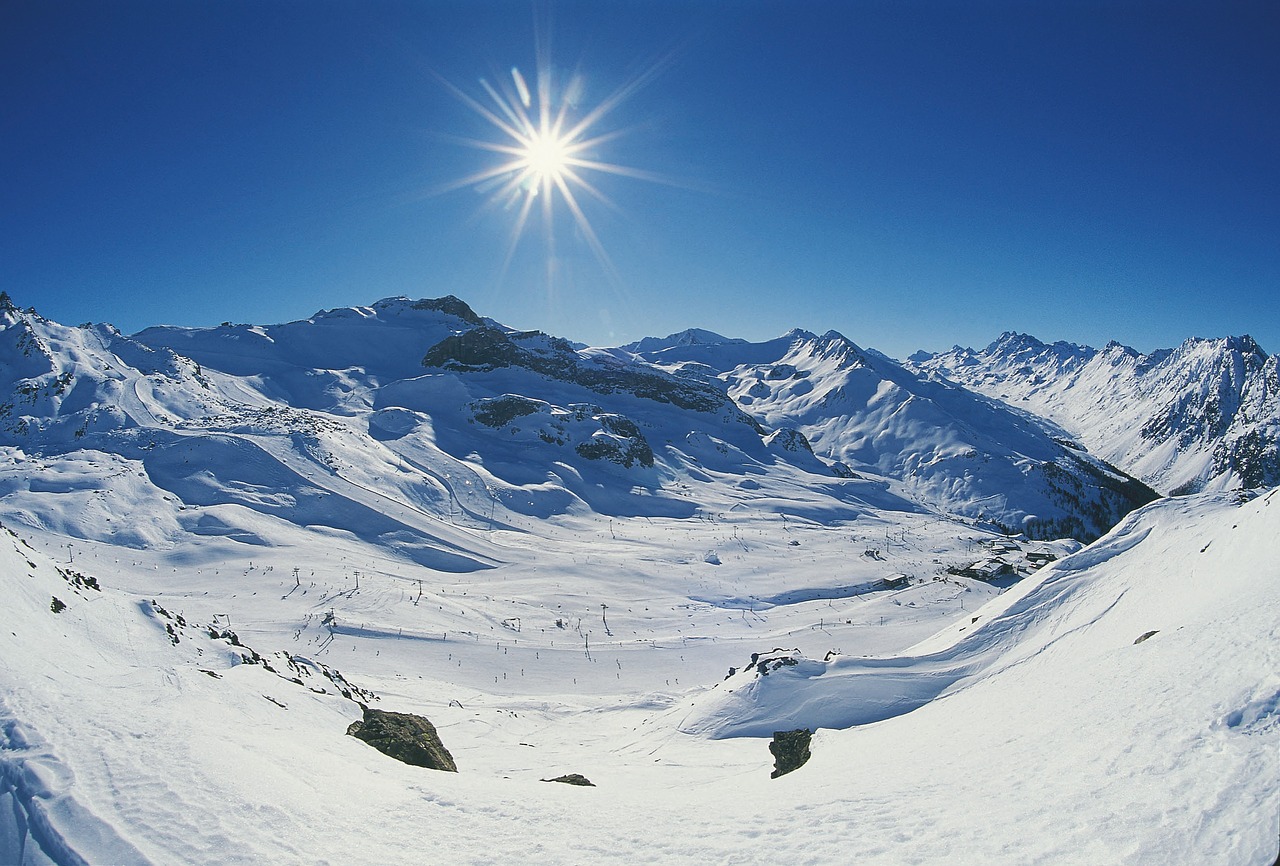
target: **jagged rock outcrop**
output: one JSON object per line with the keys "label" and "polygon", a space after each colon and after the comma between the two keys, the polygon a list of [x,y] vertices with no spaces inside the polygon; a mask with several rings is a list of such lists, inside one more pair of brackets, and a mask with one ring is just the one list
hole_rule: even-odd
{"label": "jagged rock outcrop", "polygon": [[440,312],[457,317],[463,321],[476,326],[483,325],[483,320],[463,301],[452,295],[448,295],[441,298],[433,299],[421,299],[411,304],[412,309]]}
{"label": "jagged rock outcrop", "polygon": [[555,782],[579,786],[586,786],[595,787],[594,783],[581,774],[575,773],[571,773],[548,779],[542,779],[543,782]]}
{"label": "jagged rock outcrop", "polygon": [[601,407],[590,403],[574,403],[566,407],[555,406],[546,401],[507,393],[498,397],[480,399],[470,404],[473,419],[484,426],[505,430],[513,436],[524,435],[548,444],[563,446],[572,443],[575,452],[586,459],[595,460],[605,459],[627,468],[637,464],[647,469],[654,466],[654,453],[638,424],[625,416],[604,412]]}
{"label": "jagged rock outcrop", "polygon": [[346,733],[367,743],[387,755],[408,764],[448,772],[458,772],[453,758],[441,741],[436,730],[430,721],[419,715],[386,711],[365,707],[363,713],[363,719],[353,722],[348,728]]}
{"label": "jagged rock outcrop", "polygon": [[423,366],[461,372],[486,372],[513,366],[525,368],[552,379],[576,384],[600,394],[627,392],[639,397],[698,412],[723,412],[763,433],[754,420],[740,411],[720,388],[691,379],[678,377],[641,363],[627,363],[611,356],[600,359],[582,358],[568,341],[535,331],[510,332],[489,326],[478,326],[445,338],[430,348],[422,359]]}
{"label": "jagged rock outcrop", "polygon": [[606,459],[630,469],[635,464],[648,468],[654,466],[654,456],[651,448],[636,424],[628,419],[615,415],[599,415],[595,417],[602,429],[585,442],[580,443],[574,448],[578,454],[588,459]]}
{"label": "jagged rock outcrop", "polygon": [[812,731],[804,728],[794,730],[774,732],[769,748],[775,759],[775,768],[771,774],[771,778],[776,778],[796,770],[808,761],[811,756],[810,747]]}
{"label": "jagged rock outcrop", "polygon": [[782,428],[770,434],[766,439],[766,443],[776,445],[790,452],[813,454],[812,446],[806,437],[798,430],[791,428]]}

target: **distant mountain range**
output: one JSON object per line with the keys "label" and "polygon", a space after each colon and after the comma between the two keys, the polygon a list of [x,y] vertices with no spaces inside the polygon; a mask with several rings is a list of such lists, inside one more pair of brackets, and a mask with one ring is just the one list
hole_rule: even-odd
{"label": "distant mountain range", "polygon": [[[1280,482],[1277,365],[1249,337],[1188,341],[1179,348],[1144,356],[1115,343],[1098,350],[1007,333],[986,349],[913,356],[904,366],[839,334],[796,331],[756,344],[697,329],[612,349],[581,348],[555,336],[515,330],[480,316],[460,300],[391,298],[276,326],[155,327],[127,337],[109,325],[66,327],[16,307],[5,295],[0,304],[0,444],[39,454],[99,452],[141,462],[154,494],[181,504],[235,503],[303,524],[379,523],[380,532],[423,531],[420,518],[388,518],[378,496],[430,515],[452,509],[494,521],[502,509],[537,516],[585,506],[599,513],[689,515],[700,506],[685,492],[691,482],[717,484],[747,503],[760,474],[827,496],[836,510],[870,507],[934,511],[1040,537],[1096,538],[1129,511],[1163,493]],[[447,536],[435,525],[421,558],[459,568],[482,567],[473,557],[454,562]],[[162,508],[149,528],[114,529],[148,535],[191,530],[175,508]],[[198,532],[235,532],[205,525]]]}
{"label": "distant mountain range", "polygon": [[794,447],[811,451],[837,468],[891,480],[907,497],[927,508],[988,520],[1036,536],[1097,537],[1132,508],[1156,496],[1142,484],[1054,436],[1035,419],[945,380],[919,376],[880,354],[862,349],[834,330],[820,336],[796,329],[776,340],[753,344],[736,341],[711,342],[705,334],[696,342],[677,334],[664,345],[651,342],[641,356],[673,374],[722,384],[734,401],[771,431],[793,431]]}
{"label": "distant mountain range", "polygon": [[907,366],[922,375],[937,374],[980,393],[1053,421],[1093,452],[1167,494],[1280,484],[1280,366],[1250,336],[1189,340],[1174,349],[1163,349],[1145,355],[1113,341],[1100,350],[1068,343],[1045,344],[1026,334],[1005,333],[982,351],[958,347],[938,355],[914,355]]}

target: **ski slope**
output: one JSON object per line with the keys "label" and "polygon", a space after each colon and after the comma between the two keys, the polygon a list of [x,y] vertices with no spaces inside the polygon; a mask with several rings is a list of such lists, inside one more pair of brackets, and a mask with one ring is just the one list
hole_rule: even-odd
{"label": "ski slope", "polygon": [[[533,544],[503,566],[423,589],[356,558],[369,550],[342,538],[306,563],[301,548],[268,549],[249,566],[226,540],[152,553],[42,535],[0,538],[0,574],[8,604],[0,642],[0,863],[421,863],[711,862],[1270,863],[1280,831],[1280,647],[1279,492],[1252,498],[1217,494],[1160,501],[1134,514],[1103,539],[982,602],[976,588],[965,611],[937,593],[961,586],[934,580],[858,599],[758,592],[751,610],[710,572],[791,561],[788,583],[803,587],[847,544],[823,546],[831,528],[753,521],[678,531],[640,518],[612,520],[612,537],[571,553]],[[435,722],[460,767],[457,776],[403,766],[342,733],[361,711],[341,690],[384,708],[424,713]],[[819,726],[809,764],[773,781],[765,731],[793,724]],[[722,670],[779,645],[806,658],[764,676]],[[720,546],[720,567],[693,555],[714,537],[746,543]],[[541,783],[564,772],[584,772],[595,789]],[[830,622],[861,605],[867,618],[856,625]],[[241,645],[215,635],[229,625]],[[335,609],[337,628],[317,623]]]}
{"label": "ski slope", "polygon": [[[129,338],[107,325],[68,328],[7,304],[0,311],[0,585],[0,863],[750,863],[1271,863],[1277,837],[1280,682],[1276,679],[1278,494],[1229,492],[1159,501],[1116,522],[1147,493],[1051,436],[1052,425],[828,335],[799,332],[759,345],[694,331],[621,349],[586,349],[480,318],[460,301],[394,298],[282,325],[150,330]],[[364,705],[428,716],[458,763],[457,776],[401,765],[344,733]],[[772,732],[813,727],[813,759],[795,773],[770,780]],[[1100,541],[1029,540],[996,525],[1087,527]],[[542,783],[569,772],[587,775],[594,789]],[[996,559],[1008,573],[978,581],[971,566]]]}

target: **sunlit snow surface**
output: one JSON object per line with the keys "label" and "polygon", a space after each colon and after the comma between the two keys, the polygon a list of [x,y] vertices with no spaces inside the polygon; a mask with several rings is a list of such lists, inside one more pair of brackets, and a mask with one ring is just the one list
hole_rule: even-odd
{"label": "sunlit snow surface", "polygon": [[[439,575],[422,586],[358,545],[335,537],[328,549],[266,548],[251,563],[226,540],[147,553],[44,535],[0,539],[6,611],[0,642],[3,729],[0,841],[6,862],[594,862],[729,862],[1264,863],[1274,852],[1280,803],[1280,677],[1276,670],[1280,493],[1247,501],[1221,495],[1161,502],[1130,518],[1102,541],[1026,579],[978,610],[981,594],[933,580],[898,592],[769,606],[726,601],[725,569],[748,575],[787,568],[787,585],[825,584],[847,546],[839,531],[767,517],[686,528],[635,519],[576,527],[598,539],[572,555],[505,548],[515,566],[485,570],[461,582]],[[377,707],[423,712],[435,721],[461,769],[457,776],[400,765],[342,733],[359,712],[321,666],[378,695]],[[722,736],[752,718],[823,725],[831,715],[795,716],[794,704],[844,706],[849,723],[886,678],[904,703],[874,724],[818,731],[808,765],[775,781],[764,738]],[[721,681],[726,666],[776,646],[794,647],[815,661],[778,671],[739,702],[727,693],[743,674]],[[216,620],[276,667],[240,663],[242,651],[203,628]],[[599,787],[580,789],[538,781],[567,772],[583,772]],[[99,578],[101,591],[77,584],[72,571]],[[714,543],[723,565],[705,564],[701,551]],[[909,536],[924,550],[930,529],[919,525]],[[519,544],[518,537],[494,531],[492,545]],[[338,628],[319,624],[332,609]]]}
{"label": "sunlit snow surface", "polygon": [[[8,392],[0,417],[0,743],[0,863],[1008,863],[1270,863],[1280,828],[1280,678],[1277,674],[1280,493],[1165,500],[1129,517],[1097,544],[1019,541],[1006,555],[1021,571],[989,584],[951,573],[1011,543],[976,516],[999,505],[1013,515],[1055,506],[1035,479],[1061,449],[1029,418],[920,379],[838,337],[795,333],[769,344],[707,343],[709,333],[642,346],[682,379],[619,349],[574,352],[542,334],[516,334],[522,348],[595,375],[596,389],[517,365],[476,372],[423,367],[425,351],[465,327],[498,327],[459,305],[393,299],[285,325],[153,330],[129,339],[107,326],[69,328],[7,308],[0,357]],[[401,765],[343,732],[362,713],[356,702],[430,717],[461,769],[457,776]],[[818,727],[809,764],[774,781],[767,739],[774,729]],[[628,443],[629,420],[653,449],[653,465],[595,459],[577,447]],[[564,773],[584,773],[597,788],[542,783]],[[751,654],[795,660],[759,676]],[[1056,564],[1033,572],[1029,553],[1055,554]],[[857,477],[837,477],[832,460],[854,460]],[[786,425],[802,427],[819,447],[811,454]],[[614,387],[622,375],[640,375],[643,389]]]}

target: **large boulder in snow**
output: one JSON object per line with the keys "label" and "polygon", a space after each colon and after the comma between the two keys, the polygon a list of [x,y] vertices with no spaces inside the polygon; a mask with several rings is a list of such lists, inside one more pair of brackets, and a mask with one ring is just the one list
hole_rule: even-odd
{"label": "large boulder in snow", "polygon": [[408,764],[450,772],[457,772],[457,768],[451,755],[440,739],[432,723],[424,717],[413,714],[401,713],[373,709],[365,707],[363,719],[351,723],[346,733],[367,743],[387,755]]}
{"label": "large boulder in snow", "polygon": [[608,459],[629,469],[637,461],[642,467],[653,467],[654,456],[651,448],[637,425],[632,421],[620,415],[603,413],[595,416],[602,428],[589,439],[577,445],[575,449],[581,456],[590,459]]}
{"label": "large boulder in snow", "polygon": [[795,730],[774,732],[769,748],[775,759],[775,768],[771,774],[771,778],[776,778],[795,770],[807,762],[811,755],[809,747],[813,732],[805,727]]}

